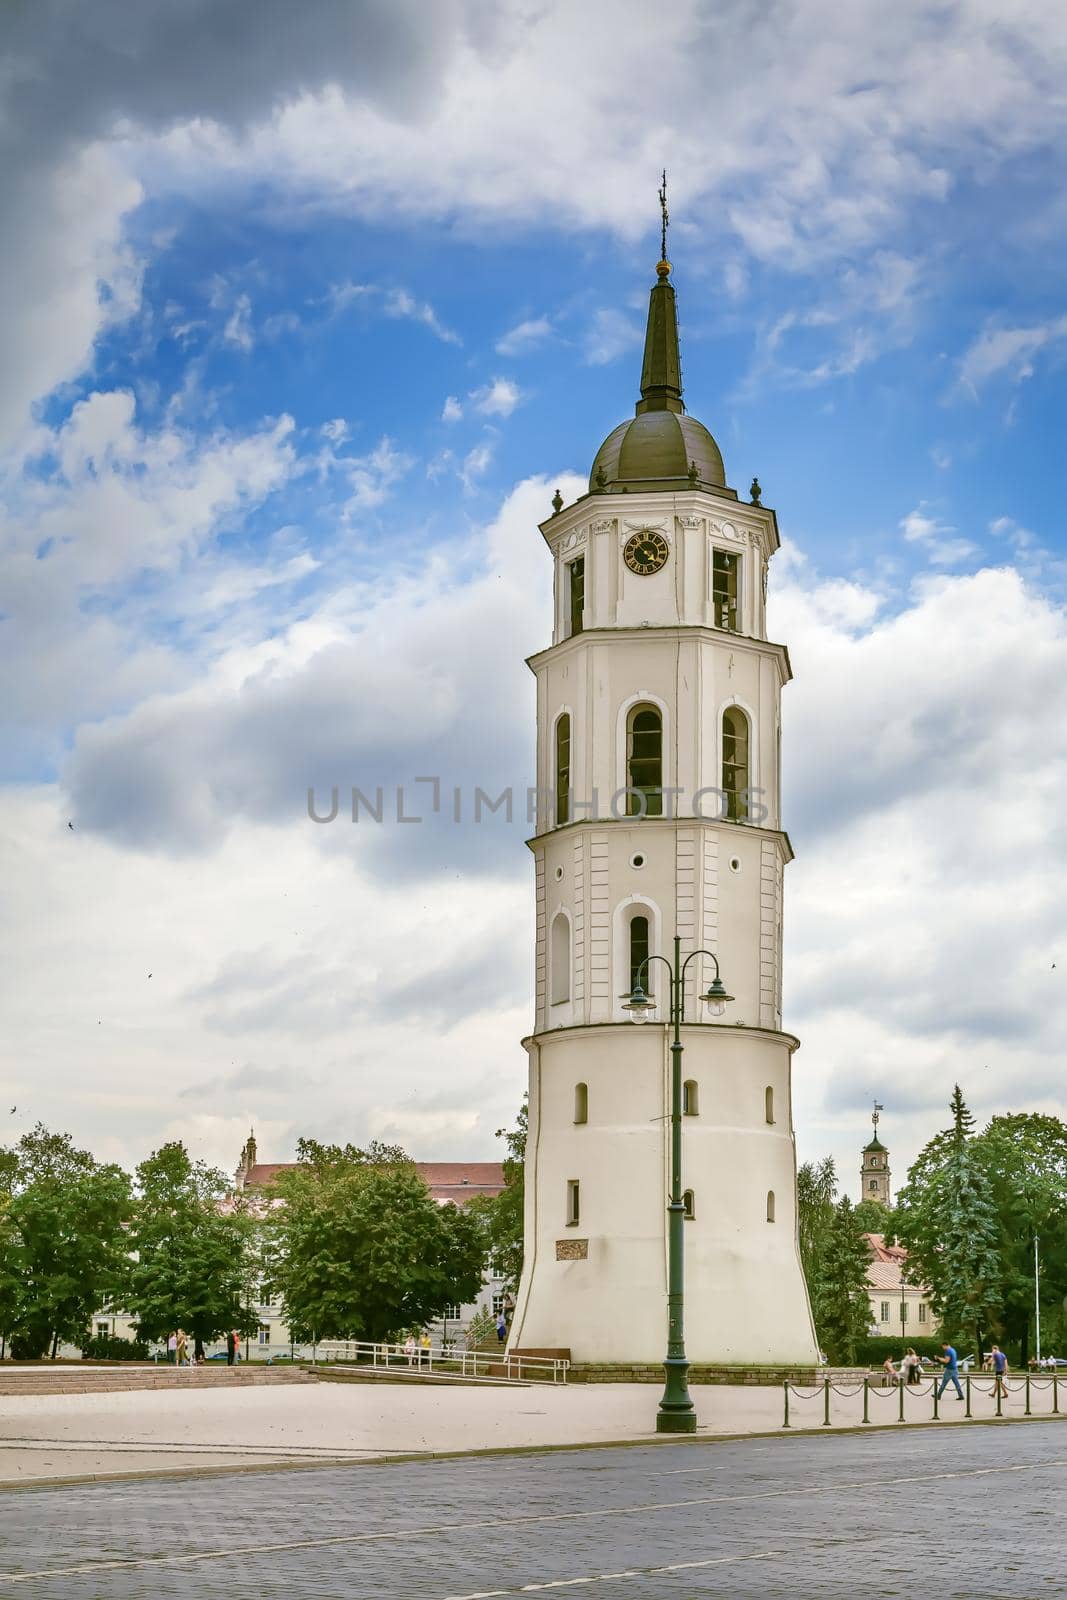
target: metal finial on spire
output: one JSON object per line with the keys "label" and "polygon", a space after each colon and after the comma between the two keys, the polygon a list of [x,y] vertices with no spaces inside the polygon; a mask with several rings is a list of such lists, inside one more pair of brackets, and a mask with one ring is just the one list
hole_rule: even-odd
{"label": "metal finial on spire", "polygon": [[884,1106],[875,1099],[872,1117],[872,1122],[874,1127],[874,1131],[876,1136],[880,1113],[884,1110]]}
{"label": "metal finial on spire", "polygon": [[668,265],[666,243],[667,229],[669,225],[669,215],[667,203],[667,179],[665,168],[662,174],[662,182],[658,194],[661,210],[661,258],[660,265]]}

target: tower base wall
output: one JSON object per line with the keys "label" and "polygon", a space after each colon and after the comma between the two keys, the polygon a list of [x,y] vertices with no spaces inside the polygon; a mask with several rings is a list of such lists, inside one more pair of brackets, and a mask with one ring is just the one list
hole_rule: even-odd
{"label": "tower base wall", "polygon": [[[526,1167],[526,1258],[511,1333],[512,1348],[568,1347],[575,1363],[629,1366],[661,1362],[666,1343],[669,1054],[666,1028],[608,1024],[543,1033],[526,1042],[530,1053],[530,1114]],[[685,1224],[685,1339],[690,1361],[707,1365],[812,1366],[819,1355],[797,1244],[795,1152],[790,1110],[790,1061],[796,1041],[786,1034],[726,1025],[694,1025],[683,1028],[683,1067],[697,1110],[683,1120],[683,1183],[692,1193],[693,1218]],[[568,1217],[575,1182],[579,1185],[578,1219]],[[575,1122],[575,1111],[587,1105],[587,1121]]]}

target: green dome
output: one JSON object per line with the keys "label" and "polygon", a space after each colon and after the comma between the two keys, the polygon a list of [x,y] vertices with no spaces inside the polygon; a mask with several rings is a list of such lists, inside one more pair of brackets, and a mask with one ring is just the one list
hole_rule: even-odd
{"label": "green dome", "polygon": [[590,490],[606,489],[617,490],[624,486],[634,489],[665,487],[674,484],[687,485],[690,481],[691,464],[696,468],[696,483],[725,488],[725,475],[721,453],[711,433],[697,419],[673,410],[647,410],[616,427],[601,446],[594,461],[590,478]]}

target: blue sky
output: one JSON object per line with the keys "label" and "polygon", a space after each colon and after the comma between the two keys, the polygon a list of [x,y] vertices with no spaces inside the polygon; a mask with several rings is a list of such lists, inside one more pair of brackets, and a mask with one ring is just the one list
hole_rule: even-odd
{"label": "blue sky", "polygon": [[632,409],[658,238],[656,186],[668,166],[687,405],[714,432],[738,491],[757,473],[787,541],[772,576],[773,626],[797,672],[786,700],[787,821],[799,857],[788,878],[788,1019],[805,1040],[795,1079],[799,1152],[852,1165],[874,1094],[901,1165],[940,1124],[956,1077],[980,1114],[1028,1105],[1067,1113],[1057,1063],[1066,1008],[1055,978],[1064,872],[1061,788],[1067,757],[1062,447],[1067,319],[1062,282],[1067,27],[1044,3],[875,6],[679,4],[663,14],[617,0],[585,5],[323,0],[312,18],[280,4],[108,1],[78,13],[49,0],[7,13],[3,201],[11,244],[0,270],[0,331],[7,357],[0,421],[4,556],[0,643],[10,694],[1,798],[11,1102],[128,1162],[173,1135],[229,1165],[254,1119],[264,1155],[284,1156],[299,1133],[397,1137],[419,1157],[486,1157],[521,1095],[530,983],[530,890],[522,829],[316,830],[303,813],[307,784],[401,782],[430,769],[465,784],[528,780],[533,706],[522,658],[549,637],[548,575],[536,527],[557,484],[573,496],[603,436]]}

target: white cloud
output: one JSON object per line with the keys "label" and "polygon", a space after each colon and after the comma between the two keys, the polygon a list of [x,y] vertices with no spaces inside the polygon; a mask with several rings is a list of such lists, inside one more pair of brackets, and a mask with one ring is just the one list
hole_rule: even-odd
{"label": "white cloud", "polygon": [[397,482],[414,466],[414,458],[407,453],[398,449],[388,437],[383,436],[372,451],[363,456],[350,458],[335,457],[335,465],[349,480],[351,491],[344,508],[344,516],[349,519],[356,513],[381,505],[389,496]]}
{"label": "white cloud", "polygon": [[975,554],[977,548],[974,543],[964,538],[954,537],[957,529],[926,512],[924,502],[901,519],[900,528],[906,541],[920,545],[932,563],[942,566],[953,565]]}
{"label": "white cloud", "polygon": [[457,397],[450,395],[447,396],[442,409],[441,420],[447,423],[452,423],[461,420],[463,416],[463,407]]}
{"label": "white cloud", "polygon": [[495,346],[497,353],[509,357],[521,355],[553,336],[554,330],[551,320],[545,315],[537,318],[524,320],[512,328],[498,340]]}
{"label": "white cloud", "polygon": [[326,296],[326,302],[333,315],[341,314],[353,303],[378,304],[387,318],[414,321],[424,326],[442,342],[458,345],[462,342],[457,333],[443,324],[430,303],[419,300],[402,286],[386,286],[345,280],[331,285]]}
{"label": "white cloud", "polygon": [[1004,372],[1008,373],[1015,383],[1032,377],[1036,355],[1067,338],[1067,314],[1040,324],[1024,327],[1007,327],[987,326],[960,358],[959,384],[975,393],[987,379]]}
{"label": "white cloud", "polygon": [[465,492],[471,493],[477,486],[477,481],[485,474],[491,463],[493,451],[491,443],[487,441],[473,447],[464,457],[459,473]]}
{"label": "white cloud", "polygon": [[483,415],[506,417],[511,415],[523,398],[523,394],[518,385],[510,379],[497,377],[488,384],[472,392],[469,397],[473,409]]}
{"label": "white cloud", "polygon": [[255,341],[251,326],[251,303],[249,295],[241,293],[237,296],[233,309],[226,323],[223,336],[225,341],[248,353],[253,349]]}

